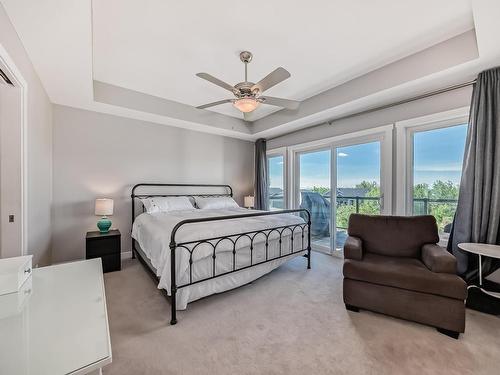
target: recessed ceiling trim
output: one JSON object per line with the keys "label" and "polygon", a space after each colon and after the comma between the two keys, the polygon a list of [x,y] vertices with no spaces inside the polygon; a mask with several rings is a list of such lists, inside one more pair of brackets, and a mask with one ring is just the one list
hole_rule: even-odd
{"label": "recessed ceiling trim", "polygon": [[189,105],[184,104],[146,94],[94,80],[93,82],[94,96],[94,100],[98,102],[130,109],[137,111],[158,115],[171,119],[173,126],[190,123],[200,129],[219,133],[221,131],[232,136],[245,135],[251,135],[251,131],[249,126],[245,121],[217,113],[195,108]]}
{"label": "recessed ceiling trim", "polygon": [[[414,54],[378,69],[319,94],[302,102],[298,111],[283,110],[265,118],[258,120],[253,123],[254,134],[266,131],[292,122],[308,121],[312,125],[317,124],[321,113],[325,116],[320,120],[325,121],[330,116],[329,112],[334,108],[396,87],[471,61],[479,58],[474,28],[466,32]],[[311,118],[315,118],[315,123],[311,122]]]}

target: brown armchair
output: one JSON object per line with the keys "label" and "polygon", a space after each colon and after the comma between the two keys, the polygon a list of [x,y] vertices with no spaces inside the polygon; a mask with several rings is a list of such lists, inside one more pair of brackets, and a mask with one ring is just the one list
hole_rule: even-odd
{"label": "brown armchair", "polygon": [[361,308],[429,325],[437,328],[440,332],[455,338],[465,331],[465,307],[464,303],[467,293],[466,283],[456,273],[456,258],[436,243],[440,240],[434,216],[416,216],[412,217],[392,216],[371,216],[352,213],[349,220],[348,231],[349,236],[344,244],[343,292],[346,309],[357,312]]}

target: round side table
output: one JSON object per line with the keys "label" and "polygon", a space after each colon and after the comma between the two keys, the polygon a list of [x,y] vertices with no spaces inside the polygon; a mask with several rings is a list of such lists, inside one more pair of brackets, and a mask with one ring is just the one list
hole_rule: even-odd
{"label": "round side table", "polygon": [[496,245],[476,243],[461,243],[457,246],[462,250],[469,253],[479,255],[479,285],[471,285],[467,288],[479,288],[483,292],[493,297],[500,299],[500,293],[487,290],[483,288],[482,261],[482,257],[484,256],[497,259],[500,259],[500,246]]}

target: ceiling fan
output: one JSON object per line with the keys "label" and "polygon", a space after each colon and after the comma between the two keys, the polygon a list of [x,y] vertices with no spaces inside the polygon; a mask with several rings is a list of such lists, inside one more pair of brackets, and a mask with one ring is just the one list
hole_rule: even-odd
{"label": "ceiling fan", "polygon": [[198,73],[197,76],[225,89],[233,93],[236,98],[221,100],[196,107],[202,109],[227,103],[232,103],[234,107],[241,111],[246,119],[249,113],[255,110],[261,103],[291,109],[297,109],[300,103],[299,101],[260,95],[265,91],[292,76],[286,69],[279,67],[270,73],[265,77],[256,83],[248,81],[247,74],[247,66],[251,61],[253,56],[251,52],[244,51],[240,53],[240,59],[245,65],[245,80],[233,86],[207,73]]}

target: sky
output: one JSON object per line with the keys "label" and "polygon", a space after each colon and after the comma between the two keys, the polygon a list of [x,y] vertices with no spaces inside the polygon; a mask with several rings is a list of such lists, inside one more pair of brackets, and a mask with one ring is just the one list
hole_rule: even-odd
{"label": "sky", "polygon": [[[414,133],[414,184],[425,183],[431,185],[436,180],[452,181],[455,185],[459,183],[467,129],[467,124],[422,132]],[[363,180],[380,182],[380,141],[337,148],[337,182],[339,187],[353,187]],[[323,150],[314,152],[303,153],[299,155],[300,169],[300,188],[305,189],[317,186],[330,188],[330,150]],[[283,188],[282,179],[283,158],[280,156],[269,159],[269,167],[270,187],[276,187]]]}
{"label": "sky", "polygon": [[414,136],[414,184],[425,183],[431,185],[436,180],[451,181],[455,184],[459,184],[460,180],[467,129],[467,124],[462,125],[415,133]]}

